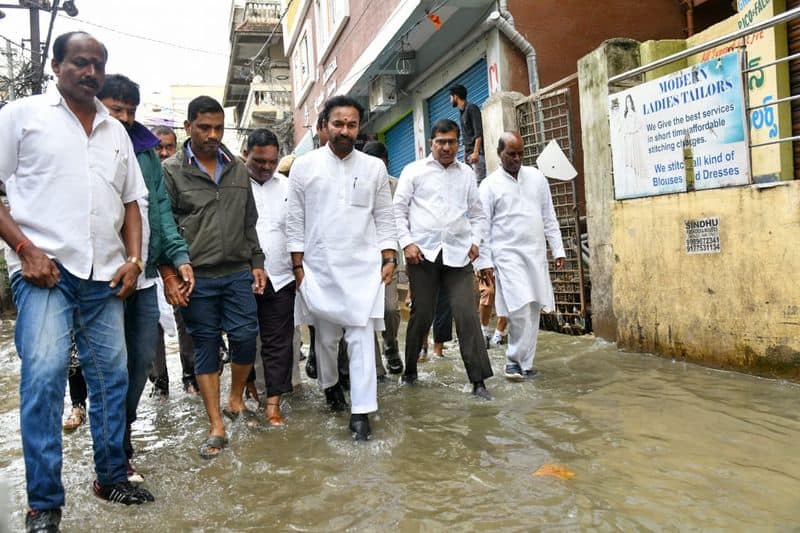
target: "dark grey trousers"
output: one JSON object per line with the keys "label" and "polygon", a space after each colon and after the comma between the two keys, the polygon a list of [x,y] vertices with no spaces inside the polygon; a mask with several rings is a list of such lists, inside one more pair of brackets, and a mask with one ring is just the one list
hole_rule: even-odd
{"label": "dark grey trousers", "polygon": [[446,291],[455,323],[461,356],[470,381],[474,383],[485,379],[493,375],[481,329],[477,308],[473,269],[471,264],[464,267],[450,267],[442,264],[441,252],[435,262],[425,261],[417,265],[407,264],[406,268],[412,295],[412,303],[406,338],[405,355],[405,375],[414,377],[417,373],[417,358],[433,321],[437,298],[440,288]]}

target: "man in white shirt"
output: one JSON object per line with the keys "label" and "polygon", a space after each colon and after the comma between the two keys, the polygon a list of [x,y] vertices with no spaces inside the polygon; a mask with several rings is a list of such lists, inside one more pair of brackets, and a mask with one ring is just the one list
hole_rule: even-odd
{"label": "man in white shirt", "polygon": [[377,411],[374,331],[383,329],[384,285],[390,283],[396,264],[396,235],[386,168],[380,160],[354,150],[354,145],[364,113],[358,101],[345,96],[336,96],[325,102],[324,111],[329,139],[327,144],[297,159],[292,167],[287,212],[287,236],[298,292],[295,311],[297,323],[314,324],[319,379],[329,404],[336,410],[346,409],[346,403],[337,370],[337,349],[343,328],[350,358],[351,409],[350,428],[357,440],[367,440],[371,434],[367,413]]}
{"label": "man in white shirt", "polygon": [[553,292],[549,274],[546,242],[550,245],[557,269],[563,266],[565,254],[558,223],[553,206],[548,181],[537,168],[522,166],[523,140],[517,132],[505,132],[498,142],[498,152],[502,166],[487,177],[480,185],[481,202],[489,222],[488,244],[476,263],[482,270],[494,267],[496,292],[495,299],[497,314],[509,318],[509,338],[505,376],[513,381],[535,377],[536,371],[533,367],[541,310],[550,311],[555,308]]}
{"label": "man in white shirt", "polygon": [[[486,219],[480,204],[474,172],[466,165],[456,160],[459,132],[458,124],[447,118],[435,122],[431,129],[431,156],[405,166],[393,202],[400,245],[404,251],[412,298],[411,314],[406,335],[404,383],[413,384],[417,378],[417,358],[433,319],[435,304],[440,287],[446,289],[456,326],[461,354],[475,397],[491,399],[483,381],[493,375],[476,309],[472,262],[477,258],[486,232]],[[481,275],[491,275],[488,267]]]}
{"label": "man in white shirt", "polygon": [[123,318],[123,300],[135,290],[141,261],[141,220],[137,200],[148,194],[132,146],[124,127],[111,116],[95,96],[104,83],[107,51],[102,44],[84,32],[71,32],[55,38],[51,66],[58,79],[56,91],[11,102],[0,111],[0,180],[7,183],[11,213],[0,205],[0,235],[9,245],[7,256],[13,294],[18,311],[15,340],[21,363],[20,390],[20,421],[25,463],[29,511],[26,517],[27,530],[58,530],[64,498],[62,479],[61,417],[70,353],[70,337],[74,332],[90,395],[90,415],[96,476],[94,492],[103,499],[128,504],[140,504],[154,499],[148,491],[132,486],[127,479],[126,458],[123,448],[126,416],[125,402],[128,380]]}
{"label": "man in white shirt", "polygon": [[250,177],[250,183],[258,213],[256,228],[260,245],[264,253],[267,284],[263,294],[256,295],[261,343],[261,352],[266,388],[266,409],[265,416],[270,425],[279,426],[284,424],[280,409],[281,395],[292,391],[295,283],[290,255],[287,250],[286,231],[286,207],[288,192],[288,178],[275,172],[279,159],[279,144],[276,135],[267,129],[256,129],[248,135],[246,149],[243,154]]}

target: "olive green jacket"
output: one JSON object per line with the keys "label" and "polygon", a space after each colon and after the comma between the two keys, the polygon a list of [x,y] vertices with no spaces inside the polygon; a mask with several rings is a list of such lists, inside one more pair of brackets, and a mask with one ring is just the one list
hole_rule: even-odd
{"label": "olive green jacket", "polygon": [[179,151],[164,162],[164,179],[179,232],[187,242],[195,274],[199,277],[219,277],[238,272],[264,267],[265,256],[259,244],[256,229],[258,215],[250,184],[250,179],[246,166],[223,145],[221,149],[227,161],[218,186],[209,176],[190,161],[186,151],[187,140]]}

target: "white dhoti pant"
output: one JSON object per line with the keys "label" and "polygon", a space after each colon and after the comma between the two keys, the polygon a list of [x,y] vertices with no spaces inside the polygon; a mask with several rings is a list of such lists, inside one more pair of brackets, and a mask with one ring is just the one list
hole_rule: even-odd
{"label": "white dhoti pant", "polygon": [[508,320],[508,347],[506,355],[509,362],[518,364],[523,371],[532,370],[534,360],[539,329],[540,314],[542,307],[534,301],[525,305],[519,309],[509,313]]}
{"label": "white dhoti pant", "polygon": [[351,410],[352,414],[365,414],[377,411],[377,387],[374,339],[374,321],[370,320],[365,327],[344,326],[323,320],[315,317],[315,345],[319,382],[324,390],[338,383],[338,345],[344,328],[344,338],[347,345],[349,360]]}

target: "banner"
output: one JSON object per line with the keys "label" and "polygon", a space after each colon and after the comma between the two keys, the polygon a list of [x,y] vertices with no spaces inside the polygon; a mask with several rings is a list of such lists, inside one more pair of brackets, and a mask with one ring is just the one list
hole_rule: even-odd
{"label": "banner", "polygon": [[747,127],[741,71],[741,52],[733,52],[608,96],[615,193],[617,199],[632,198],[745,184],[750,182],[749,152],[746,131]]}

